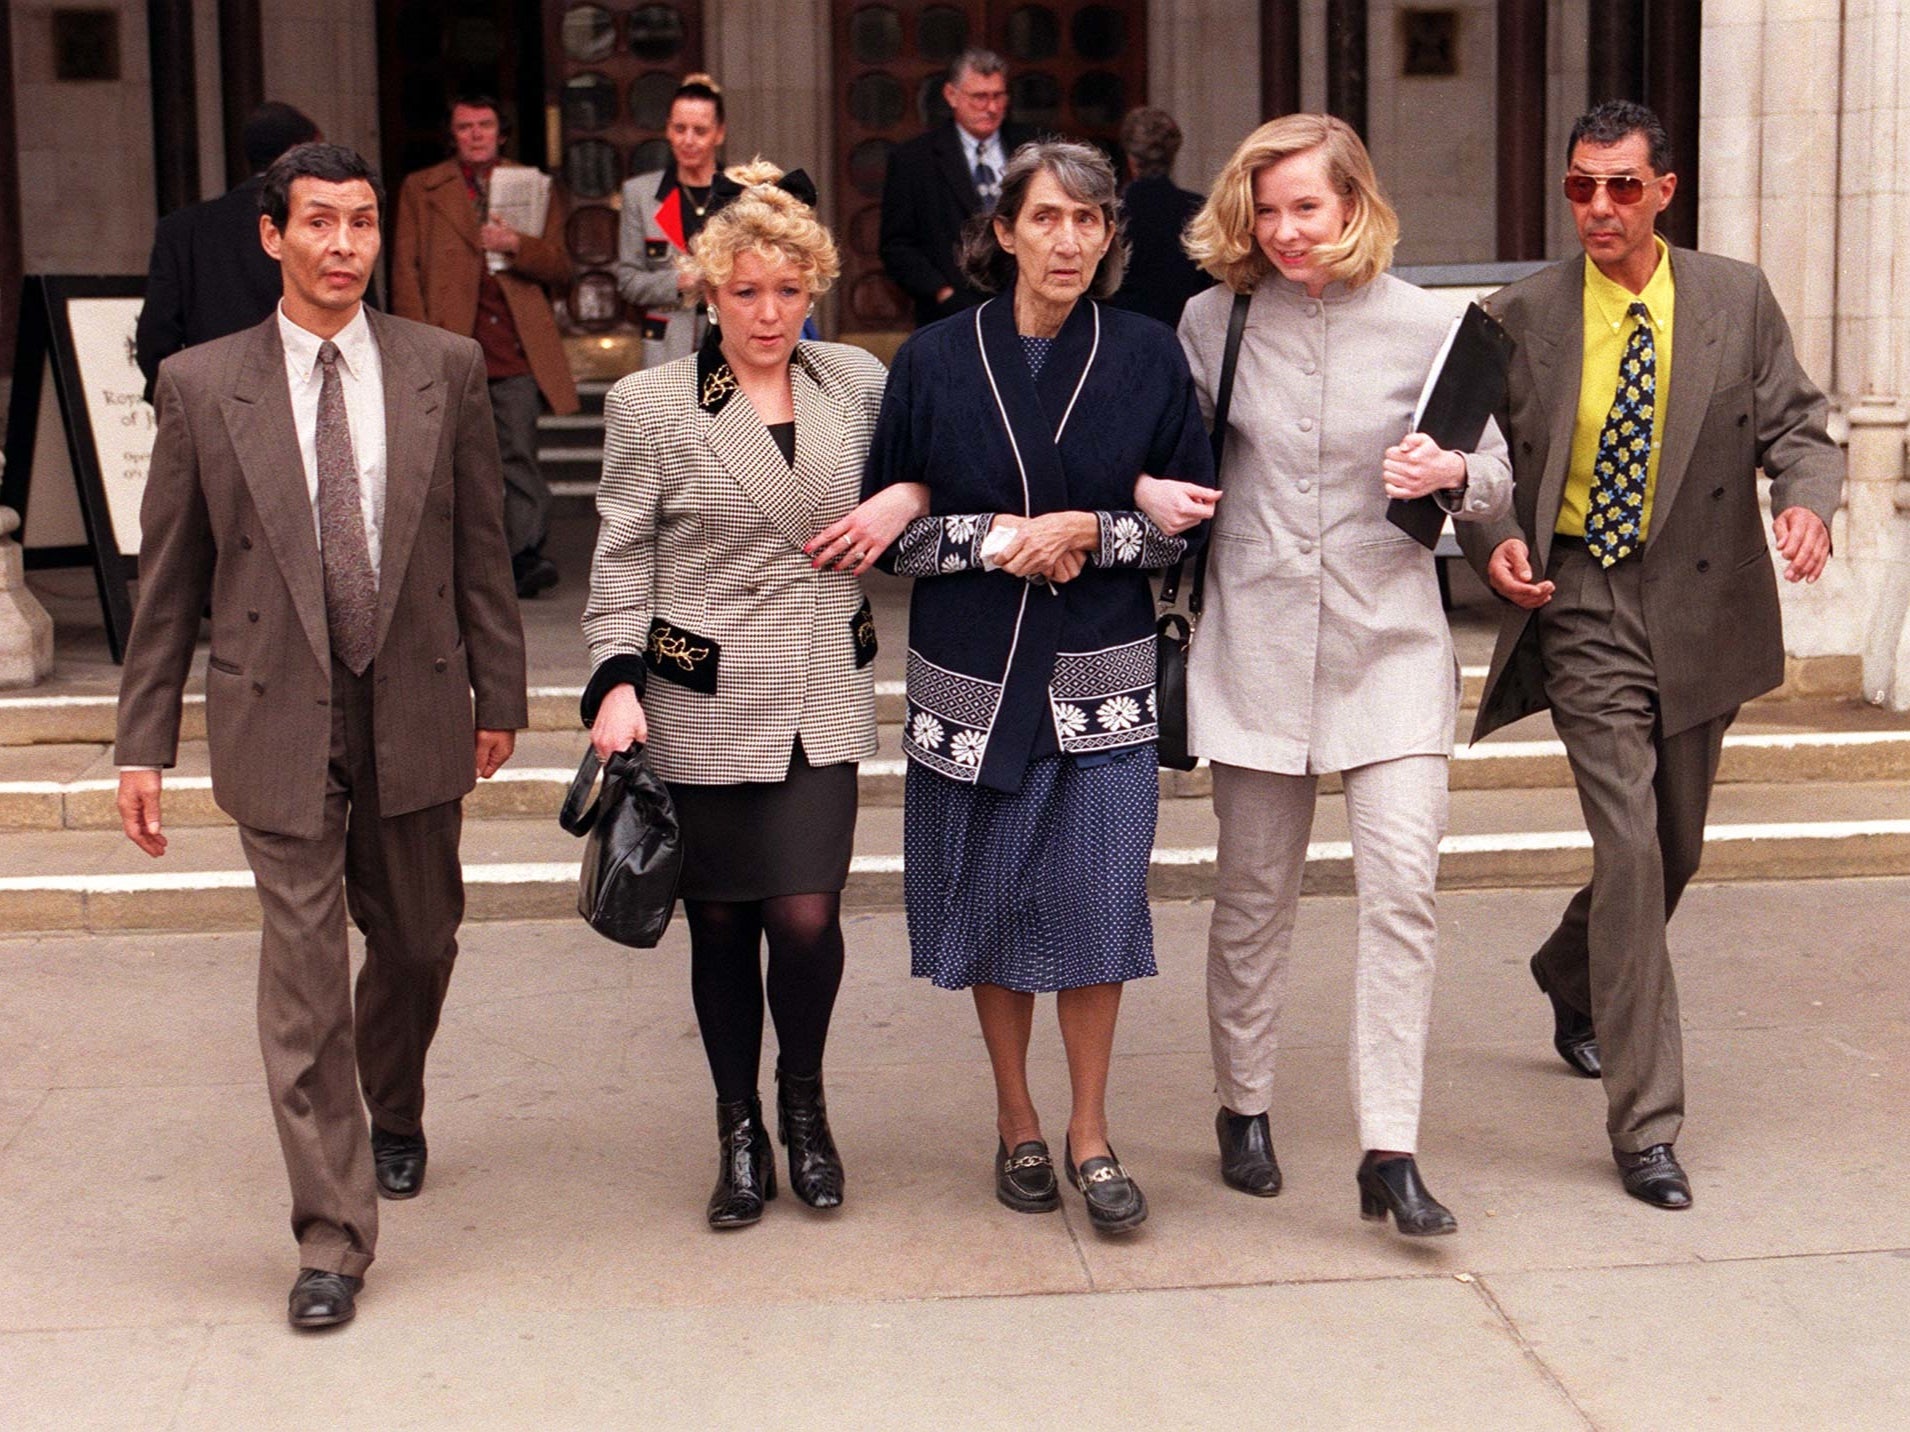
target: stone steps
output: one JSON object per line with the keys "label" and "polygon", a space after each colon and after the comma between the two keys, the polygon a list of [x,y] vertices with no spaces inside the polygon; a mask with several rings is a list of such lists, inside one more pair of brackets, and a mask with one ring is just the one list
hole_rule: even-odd
{"label": "stone steps", "polygon": [[[20,830],[5,836],[6,873],[0,876],[0,927],[11,932],[138,929],[207,930],[252,928],[259,917],[251,880],[231,826],[184,827],[168,817],[169,852],[162,862],[149,860],[113,828]],[[1721,784],[1714,799],[1703,877],[1707,881],[1910,875],[1910,783],[1877,781]],[[1589,876],[1591,854],[1574,791],[1554,789],[1457,790],[1441,868],[1442,889],[1570,886]],[[580,847],[546,812],[541,818],[487,816],[474,804],[463,841],[471,920],[571,917]],[[1215,823],[1207,801],[1170,800],[1162,803],[1149,889],[1156,900],[1207,898],[1213,892]],[[902,898],[902,812],[877,805],[863,812],[845,906],[853,911],[895,908]],[[1317,809],[1304,884],[1308,893],[1347,893],[1353,886],[1343,802],[1328,798]]]}
{"label": "stone steps", "polygon": [[[1719,784],[1790,784],[1910,781],[1910,731],[1746,731],[1728,734],[1719,774]],[[108,745],[79,743],[0,750],[0,831],[119,829],[115,800],[117,776]],[[481,783],[467,800],[467,816],[473,820],[535,818],[555,813],[574,774],[586,740],[574,722],[567,731],[533,731],[521,735],[513,762],[492,781]],[[1454,792],[1569,789],[1573,781],[1563,747],[1556,739],[1498,740],[1456,748],[1449,779]],[[178,765],[167,774],[164,789],[166,822],[175,829],[227,823],[228,818],[213,804],[204,742],[182,744]],[[865,809],[901,806],[905,769],[898,726],[880,727],[881,753],[859,767],[860,800]],[[1161,771],[1162,801],[1205,801],[1212,791],[1210,770],[1204,765],[1188,772]],[[1329,795],[1339,789],[1338,778],[1327,776],[1321,790]]]}

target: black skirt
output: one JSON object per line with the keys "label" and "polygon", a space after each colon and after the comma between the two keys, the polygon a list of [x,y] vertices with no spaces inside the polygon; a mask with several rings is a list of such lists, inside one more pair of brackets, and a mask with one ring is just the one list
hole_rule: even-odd
{"label": "black skirt", "polygon": [[858,802],[857,763],[847,762],[818,768],[809,765],[798,738],[787,776],[782,781],[723,784],[667,783],[682,827],[684,862],[677,894],[689,900],[744,902],[789,895],[842,891],[849,872]]}

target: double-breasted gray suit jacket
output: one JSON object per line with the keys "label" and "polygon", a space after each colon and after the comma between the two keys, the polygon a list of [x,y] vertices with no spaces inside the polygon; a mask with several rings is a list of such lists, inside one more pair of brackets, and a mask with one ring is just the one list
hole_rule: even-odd
{"label": "double-breasted gray suit jacket", "polygon": [[[305,839],[320,834],[331,743],[332,669],[320,552],[275,313],[255,328],[181,352],[161,365],[156,388],[159,423],[143,505],[140,594],[121,684],[115,759],[121,765],[171,767],[176,759],[182,694],[208,598],[213,628],[205,691],[212,784],[216,803],[242,825]],[[373,699],[379,810],[390,817],[458,799],[474,786],[474,727],[514,730],[527,724],[524,647],[502,524],[502,483],[481,350],[471,339],[367,309],[383,368],[387,460]]]}
{"label": "double-breasted gray suit jacket", "polygon": [[790,370],[795,419],[795,465],[791,468],[746,397],[735,391],[712,412],[700,402],[698,355],[626,376],[607,394],[605,463],[597,500],[602,521],[583,626],[596,671],[585,701],[589,720],[610,676],[639,686],[650,727],[647,751],[653,767],[668,780],[712,784],[782,780],[798,735],[808,762],[819,767],[874,755],[873,623],[857,578],[813,569],[803,543],[855,507],[886,378],[882,363],[862,350],[834,343],[799,343]]}
{"label": "double-breasted gray suit jacket", "polygon": [[[1751,264],[1674,247],[1669,254],[1676,291],[1676,329],[1651,519],[1642,560],[1645,618],[1657,680],[1663,734],[1670,735],[1725,714],[1783,681],[1784,653],[1775,567],[1763,524],[1756,478],[1760,469],[1772,479],[1772,511],[1804,506],[1829,525],[1840,502],[1845,460],[1825,429],[1829,404],[1798,363],[1787,323],[1762,272]],[[1485,300],[1515,342],[1506,409],[1499,418],[1511,444],[1514,482],[1513,510],[1500,521],[1458,529],[1459,541],[1482,577],[1492,552],[1509,537],[1525,540],[1535,573],[1546,571],[1570,462],[1583,363],[1583,257],[1576,257],[1529,276]],[[1472,739],[1548,706],[1534,614],[1507,603]]]}

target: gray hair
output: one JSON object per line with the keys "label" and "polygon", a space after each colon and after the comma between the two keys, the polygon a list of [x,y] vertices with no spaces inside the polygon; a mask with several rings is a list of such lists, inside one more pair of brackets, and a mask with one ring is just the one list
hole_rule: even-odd
{"label": "gray hair", "polygon": [[1120,143],[1139,177],[1148,177],[1168,174],[1183,142],[1182,130],[1166,110],[1153,107],[1139,107],[1128,112],[1120,127]]}
{"label": "gray hair", "polygon": [[1002,56],[991,50],[979,47],[969,47],[960,52],[950,64],[947,75],[947,84],[958,85],[965,75],[989,76],[1006,74],[1008,66]]}
{"label": "gray hair", "polygon": [[975,288],[992,293],[1012,289],[1018,273],[1015,258],[1003,248],[996,233],[995,219],[1014,227],[1036,175],[1046,172],[1073,201],[1099,206],[1113,239],[1089,287],[1089,296],[1105,299],[1119,289],[1130,253],[1114,170],[1104,152],[1083,142],[1048,139],[1023,144],[1011,156],[1002,174],[999,199],[993,212],[974,215],[965,225],[959,258],[963,274]]}

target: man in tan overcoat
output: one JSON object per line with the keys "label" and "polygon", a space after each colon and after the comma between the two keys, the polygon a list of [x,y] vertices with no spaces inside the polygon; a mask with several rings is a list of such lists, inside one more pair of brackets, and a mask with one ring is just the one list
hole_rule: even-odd
{"label": "man in tan overcoat", "polygon": [[552,311],[550,290],[569,283],[572,267],[563,241],[567,208],[554,190],[541,234],[523,234],[487,216],[489,185],[495,169],[516,166],[501,157],[502,124],[495,100],[482,96],[457,101],[449,118],[455,156],[406,178],[399,195],[391,265],[392,312],[476,339],[483,350],[503,469],[505,524],[518,596],[533,597],[556,583],[559,571],[541,551],[547,536],[551,497],[536,456],[540,396],[556,415],[577,413],[580,403]]}
{"label": "man in tan overcoat", "polygon": [[1458,529],[1469,559],[1507,604],[1473,737],[1547,707],[1569,758],[1594,850],[1594,872],[1530,962],[1535,979],[1552,1004],[1555,1049],[1578,1074],[1603,1078],[1610,1145],[1627,1193],[1659,1209],[1688,1208],[1693,1192],[1674,1151],[1685,1108],[1680,1021],[1665,926],[1700,862],[1706,814],[1725,732],[1741,704],[1780,684],[1785,656],[1775,572],[1761,517],[1758,472],[1771,478],[1772,537],[1787,580],[1814,581],[1826,564],[1845,463],[1826,431],[1827,402],[1798,364],[1787,325],[1763,274],[1752,265],[1666,245],[1653,228],[1677,187],[1668,137],[1656,116],[1638,104],[1610,100],[1580,118],[1571,131],[1564,184],[1585,256],[1547,267],[1486,300],[1515,342],[1504,427],[1513,453],[1514,507],[1501,521]]}
{"label": "man in tan overcoat", "polygon": [[[425,1177],[424,1068],[455,958],[464,897],[459,852],[462,796],[507,761],[527,714],[523,642],[501,522],[501,485],[480,349],[473,341],[369,310],[361,301],[380,248],[380,194],[363,159],[338,145],[301,144],[267,170],[260,238],[282,272],[283,300],[262,324],[169,357],[157,372],[158,427],[143,504],[138,604],[122,677],[116,746],[124,831],[147,854],[163,855],[162,771],[176,763],[182,698],[205,611],[212,617],[205,704],[213,797],[236,822],[264,911],[258,1014],[269,1091],[290,1179],[300,1270],[287,1310],[295,1328],[323,1327],[348,1320],[377,1239],[378,1198],[415,1196]],[[365,935],[365,961],[353,997],[346,915]]]}

